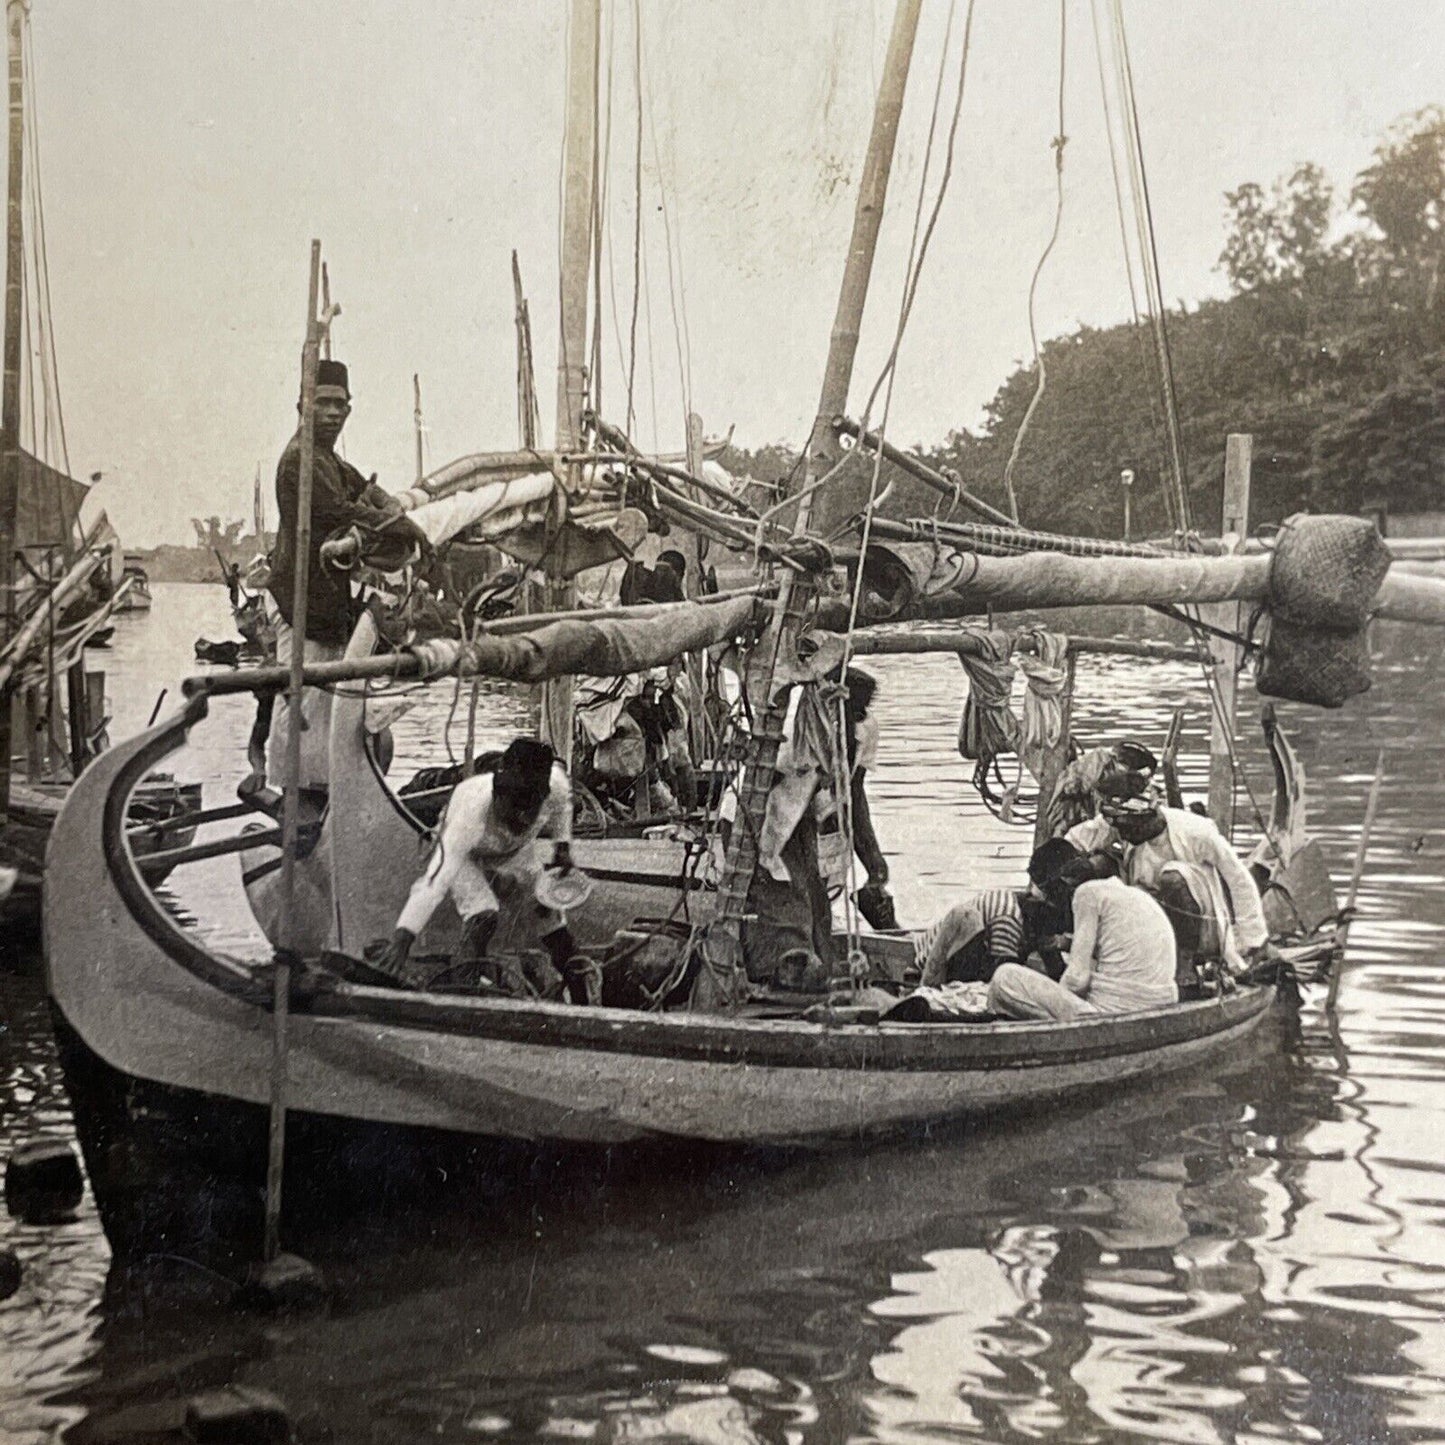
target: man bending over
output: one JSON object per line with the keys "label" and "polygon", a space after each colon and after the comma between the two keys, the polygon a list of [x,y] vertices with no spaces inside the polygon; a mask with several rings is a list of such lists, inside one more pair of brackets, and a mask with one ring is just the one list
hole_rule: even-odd
{"label": "man bending over", "polygon": [[1158,903],[1142,889],[1128,886],[1116,874],[1114,861],[1105,854],[1095,854],[1065,866],[1048,891],[1061,907],[1071,906],[1074,928],[1065,971],[1059,982],[1017,964],[1000,964],[989,985],[989,1011],[1015,1019],[1058,1021],[1148,1009],[1177,1001],[1175,937],[1170,921]]}
{"label": "man bending over", "polygon": [[510,909],[531,909],[540,939],[554,966],[565,978],[574,1001],[585,1001],[585,987],[568,969],[576,948],[563,915],[536,904],[534,890],[541,871],[534,843],[545,835],[555,841],[551,866],[566,874],[572,867],[570,847],[572,803],[567,774],[547,744],[519,737],[506,748],[494,771],[465,778],[453,791],[441,824],[440,837],[424,871],[413,886],[388,944],[370,962],[400,980],[413,943],[444,897],[450,896],[462,920],[462,932],[453,956],[454,969],[480,969],[501,917],[500,897]]}

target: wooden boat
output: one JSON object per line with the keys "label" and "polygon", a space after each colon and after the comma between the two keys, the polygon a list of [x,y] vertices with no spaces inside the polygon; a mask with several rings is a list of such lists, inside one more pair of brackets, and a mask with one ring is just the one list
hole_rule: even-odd
{"label": "wooden boat", "polygon": [[[0,927],[34,930],[40,925],[42,881],[47,845],[69,785],[37,785],[13,781],[2,860],[16,871],[12,888],[0,902]],[[201,807],[202,784],[177,784],[168,775],[143,781],[127,814],[130,845],[136,857],[146,857],[165,848],[182,847],[193,841],[197,828],[183,820]],[[153,868],[147,875],[154,884],[162,883],[171,871],[168,867]]]}
{"label": "wooden boat", "polygon": [[[1272,983],[1245,984],[1212,998],[1069,1023],[906,1023],[808,1012],[722,992],[693,1011],[636,1010],[367,986],[297,962],[335,952],[352,958],[390,928],[425,855],[425,835],[384,780],[357,688],[333,697],[329,807],[317,838],[281,859],[276,830],[245,853],[249,897],[278,949],[277,960],[254,963],[207,948],[155,899],[123,823],[134,788],[205,719],[204,687],[185,710],[100,758],[75,786],[52,837],[51,856],[66,859],[47,879],[45,933],[48,984],[92,1183],[116,1251],[143,1248],[154,1170],[234,1171],[253,1184],[266,1172],[262,1150],[243,1146],[261,1109],[274,1105],[268,1200],[279,1204],[279,1122],[289,1117],[323,1147],[298,1167],[324,1171],[360,1130],[403,1130],[409,1141],[615,1147],[658,1143],[814,1146],[923,1129],[937,1123],[1146,1082],[1230,1052],[1262,1027],[1281,991]],[[578,843],[577,861],[599,878],[591,916],[575,918],[578,939],[605,938],[630,917],[715,908],[719,957],[706,954],[698,978],[740,975],[722,945],[737,942],[790,687],[826,675],[802,650],[804,617],[822,611],[826,549],[811,546],[812,564],[789,556],[764,623],[748,770],[715,896],[686,869],[685,845],[665,838]],[[588,246],[590,242],[597,9],[574,6],[563,232],[562,333],[556,473],[523,477],[537,489],[526,505],[565,508],[583,492]],[[890,43],[818,410],[798,489],[803,500],[839,455],[835,422],[843,413],[919,5],[902,0]],[[739,636],[742,623],[709,633],[701,613],[724,611],[695,601],[666,616],[669,649],[652,653],[633,635],[600,663],[561,620],[555,640],[483,634],[467,645],[467,669],[544,685],[544,732],[564,754],[570,741],[569,676],[628,673]],[[346,660],[296,670],[291,685],[439,675],[444,670],[415,654],[373,659],[363,631]],[[1136,568],[1139,590],[1182,601],[1206,574],[1224,575],[1215,602],[1253,595],[1254,573],[1226,558],[1201,559],[1183,585],[1165,568]],[[1117,556],[1067,559],[1070,602],[1088,602],[1087,592]],[[860,943],[872,971],[896,977],[905,943],[866,935]],[[857,479],[819,497],[845,522],[872,505]],[[284,686],[284,674],[212,678],[214,691]],[[575,619],[564,573],[549,553],[549,590],[562,618]],[[989,559],[1000,597],[1032,556]],[[445,950],[457,920],[440,915],[418,945]],[[451,480],[469,486],[488,469],[472,457]],[[711,515],[693,498],[673,497],[683,517]],[[319,337],[314,301],[306,350],[313,368]],[[267,1252],[275,1252],[275,1214],[267,1214]]]}
{"label": "wooden boat", "polygon": [[[1274,986],[1246,987],[1223,997],[1071,1024],[834,1023],[796,1017],[656,1013],[446,994],[412,993],[302,977],[290,1023],[290,1109],[321,1129],[376,1124],[490,1140],[612,1145],[658,1142],[813,1145],[889,1134],[1101,1087],[1154,1078],[1231,1049],[1263,1023],[1277,995]],[[206,700],[199,696],[185,711],[103,755],[76,784],[52,836],[51,854],[66,861],[46,877],[47,985],[63,1035],[86,1163],[103,1212],[131,1217],[127,1191],[133,1154],[108,1147],[118,1129],[155,1165],[170,1150],[177,1166],[203,1144],[183,1130],[150,1130],[150,1098],[169,1100],[163,1116],[202,1119],[222,1134],[265,1103],[270,1052],[272,965],[231,958],[202,946],[151,893],[124,819],[138,786],[205,716]]]}
{"label": "wooden boat", "polygon": [[127,554],[124,560],[121,582],[130,584],[119,595],[114,610],[118,612],[148,612],[152,606],[149,576],[137,555]]}

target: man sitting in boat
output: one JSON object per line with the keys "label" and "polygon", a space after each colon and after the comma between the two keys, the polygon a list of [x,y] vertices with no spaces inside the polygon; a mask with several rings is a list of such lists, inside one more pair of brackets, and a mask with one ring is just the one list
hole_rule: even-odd
{"label": "man sitting in boat", "polygon": [[921,969],[920,986],[936,989],[948,983],[988,983],[1002,964],[1025,964],[1048,938],[1067,931],[1067,920],[1049,901],[1051,887],[1063,868],[1078,861],[1079,852],[1063,839],[1048,839],[1035,851],[1028,863],[1029,888],[1022,893],[1012,889],[993,889],[970,894],[949,909],[926,930],[914,936],[915,955]]}
{"label": "man sitting in boat", "polygon": [[1268,935],[1259,888],[1248,868],[1209,818],[1186,810],[1164,806],[1147,794],[1141,796],[1128,774],[1105,778],[1099,788],[1100,816],[1071,829],[1066,838],[1082,850],[1122,849],[1122,876],[1124,880],[1170,900],[1169,910],[1186,951],[1199,951],[1200,918],[1209,921],[1222,961],[1233,973],[1241,973],[1268,952]]}
{"label": "man sitting in boat", "polygon": [[1178,1001],[1174,929],[1160,905],[1144,889],[1128,886],[1117,874],[1117,864],[1108,853],[1095,853],[1065,865],[1047,890],[1055,903],[1072,911],[1073,929],[1064,972],[1057,982],[1040,972],[1015,964],[1000,964],[988,987],[988,1011],[1007,1018],[1065,1022],[1101,1014],[1124,1013],[1153,1008]]}
{"label": "man sitting in boat", "polygon": [[[410,541],[427,541],[394,498],[333,451],[351,410],[347,367],[339,361],[324,359],[318,363],[315,398],[311,515],[311,550],[307,563],[308,577],[304,659],[311,662],[341,658],[356,621],[348,579],[321,563],[320,547],[334,531],[360,523]],[[277,664],[286,665],[292,656],[301,436],[299,428],[284,450],[277,467],[275,485],[279,514],[277,537],[270,564],[269,588],[279,616],[274,620]],[[302,695],[302,734],[300,786],[309,815],[317,814],[328,785],[330,694],[321,688],[305,688]],[[287,755],[288,709],[275,707],[266,748],[266,779],[276,788],[283,786]]]}
{"label": "man sitting in boat", "polygon": [[542,872],[535,845],[542,836],[555,840],[550,867],[565,875],[571,871],[572,796],[566,772],[546,743],[519,737],[501,755],[494,772],[477,774],[457,784],[441,821],[440,837],[422,875],[415,881],[388,943],[368,950],[368,962],[400,982],[408,982],[405,967],[415,940],[444,898],[450,896],[462,921],[462,932],[451,961],[454,975],[488,975],[507,992],[531,992],[518,977],[486,957],[501,918],[502,901],[513,913],[512,923],[532,926],[575,1001],[586,1001],[584,982],[569,975],[575,946],[564,915],[538,904],[535,891]]}

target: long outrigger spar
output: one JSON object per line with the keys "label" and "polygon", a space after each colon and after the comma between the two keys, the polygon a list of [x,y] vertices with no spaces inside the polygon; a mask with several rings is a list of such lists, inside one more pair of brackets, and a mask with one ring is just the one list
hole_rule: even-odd
{"label": "long outrigger spar", "polygon": [[[244,1230],[254,1230],[262,1159],[255,1127],[278,1091],[306,1128],[305,1168],[326,1171],[357,1130],[403,1128],[479,1140],[612,1145],[649,1141],[813,1144],[905,1129],[1159,1074],[1232,1049],[1262,1025],[1281,991],[1273,978],[1151,1011],[1064,1024],[894,1022],[749,996],[741,960],[750,882],[790,690],[820,686],[851,654],[979,647],[979,628],[901,635],[873,624],[1015,606],[1262,604],[1294,648],[1315,648],[1348,686],[1350,647],[1371,615],[1445,624],[1445,585],[1388,573],[1389,556],[1356,519],[1306,519],[1268,553],[1117,544],[1027,532],[995,514],[976,524],[917,526],[874,518],[876,491],[862,460],[885,443],[845,417],[850,377],[921,1],[899,0],[817,412],[785,527],[702,474],[638,455],[622,433],[585,414],[585,329],[594,149],[584,132],[595,109],[597,0],[574,0],[564,226],[563,312],[557,451],[528,469],[460,462],[409,500],[436,523],[435,541],[478,522],[544,530],[550,611],[456,639],[380,653],[371,618],[363,618],[343,661],[193,680],[185,709],[95,762],[76,786],[56,828],[45,915],[48,979],[81,1138],[105,1225],[118,1254],[147,1250],[177,1224],[154,1215],[154,1170],[176,1167],[240,1181]],[[746,754],[737,821],[725,850],[711,829],[698,838],[604,838],[578,844],[578,861],[598,883],[578,936],[603,965],[619,938],[671,941],[676,973],[646,1008],[622,1009],[439,991],[404,992],[347,981],[345,960],[390,926],[426,849],[422,821],[385,779],[368,718],[370,682],[449,676],[506,678],[547,688],[546,726],[561,748],[571,743],[566,699],[573,676],[618,676],[725,646],[738,646],[755,725],[737,734]],[[204,946],[156,900],[123,824],[134,789],[204,719],[212,695],[332,686],[329,807],[318,828],[271,830],[161,856],[170,865],[227,851],[242,853],[252,904],[276,947],[278,963],[245,962]],[[763,577],[745,593],[647,608],[578,610],[564,557],[582,561],[626,532],[638,508],[757,558]],[[850,928],[846,942],[857,974],[897,985],[913,965],[908,941]],[[1200,658],[1232,700],[1238,629],[1216,628],[1209,651],[1109,642],[1106,650]],[[1310,578],[1322,548],[1346,559],[1349,585],[1322,595]],[[422,943],[445,953],[457,919],[441,914]],[[1069,740],[1064,734],[1044,772],[1055,779]],[[959,505],[977,500],[943,477]],[[318,341],[313,297],[307,357]],[[334,545],[365,555],[365,537]]]}

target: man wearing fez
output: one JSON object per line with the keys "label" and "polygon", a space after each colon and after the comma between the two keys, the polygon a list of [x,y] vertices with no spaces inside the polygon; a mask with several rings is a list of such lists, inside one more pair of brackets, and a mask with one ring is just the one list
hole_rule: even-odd
{"label": "man wearing fez", "polygon": [[[419,529],[406,517],[398,501],[333,450],[351,410],[347,367],[341,362],[325,358],[318,361],[314,413],[314,443],[304,660],[308,663],[341,658],[355,622],[354,600],[345,574],[323,565],[320,545],[339,530],[356,524],[426,542]],[[275,485],[279,516],[276,541],[270,560],[269,590],[276,606],[276,655],[279,666],[289,663],[294,645],[295,580],[302,429],[297,429],[278,462]],[[322,689],[305,688],[302,696],[303,738],[299,787],[305,792],[324,794],[327,789],[330,694]],[[287,763],[288,709],[275,707],[266,748],[267,779],[276,787],[283,785]]]}

